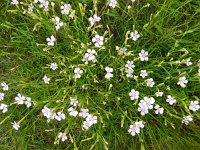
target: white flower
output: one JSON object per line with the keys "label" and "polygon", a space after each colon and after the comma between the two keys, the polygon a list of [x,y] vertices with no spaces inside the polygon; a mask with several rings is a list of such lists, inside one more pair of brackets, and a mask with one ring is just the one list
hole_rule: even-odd
{"label": "white flower", "polygon": [[113,73],[113,68],[107,67],[105,67],[106,72],[107,72],[105,76],[106,79],[109,79],[113,77],[112,71]]}
{"label": "white flower", "polygon": [[[56,113],[51,110],[50,115],[50,117],[48,119],[53,119],[51,120],[55,119],[56,115]],[[49,121],[50,120],[48,120],[48,121]]]}
{"label": "white flower", "polygon": [[30,97],[26,97],[26,99],[24,103],[27,107],[28,108],[32,106],[31,99]]}
{"label": "white flower", "polygon": [[130,61],[128,60],[126,65],[125,66],[125,67],[130,68],[131,68],[131,69],[135,67],[134,63],[132,62],[134,61]]}
{"label": "white flower", "polygon": [[54,46],[55,41],[56,43],[56,39],[52,34],[52,36],[46,39],[46,40],[48,43],[47,42],[48,46]]}
{"label": "white flower", "polygon": [[61,138],[62,142],[66,141],[67,139],[66,133],[59,132],[61,133],[58,134],[58,138]]}
{"label": "white flower", "polygon": [[115,47],[116,51],[120,51],[118,52],[123,55],[124,54],[126,54],[127,48],[125,47],[122,48],[118,46]]}
{"label": "white flower", "polygon": [[158,114],[163,114],[164,110],[164,108],[162,108],[158,105],[157,104],[154,108],[156,109],[155,113]]}
{"label": "white flower", "polygon": [[178,83],[177,84],[184,88],[185,88],[187,83],[188,83],[188,79],[187,81],[186,77],[180,77]]}
{"label": "white flower", "polygon": [[182,123],[185,123],[186,125],[190,124],[188,123],[194,120],[193,119],[192,116],[188,115],[188,116],[183,117]]}
{"label": "white flower", "polygon": [[198,101],[191,101],[190,104],[189,109],[195,112],[196,111],[200,109],[200,106]]}
{"label": "white flower", "polygon": [[0,107],[0,111],[1,109],[3,113],[7,112],[9,110],[7,108],[8,106],[4,104],[1,104]]}
{"label": "white flower", "polygon": [[83,72],[84,71],[79,68],[76,68],[74,69],[75,77],[76,78],[81,78],[81,75]]}
{"label": "white flower", "polygon": [[131,37],[133,41],[137,41],[137,40],[140,36],[138,32],[139,31],[135,31],[130,33],[130,37]]}
{"label": "white flower", "polygon": [[154,83],[153,78],[149,78],[151,79],[147,79],[147,86],[152,87],[154,86],[155,82]]}
{"label": "white flower", "polygon": [[73,19],[75,14],[75,10],[72,10],[69,16],[69,17]]}
{"label": "white flower", "polygon": [[64,14],[68,15],[70,11],[71,7],[71,5],[69,4],[65,4],[61,5],[60,9],[61,7],[61,13]]}
{"label": "white flower", "polygon": [[92,49],[93,50],[89,49],[88,49],[83,58],[83,62],[84,60],[85,64],[88,64],[89,61],[96,62],[96,56],[94,55],[97,55],[96,51]]}
{"label": "white flower", "polygon": [[131,78],[133,77],[133,69],[132,68],[128,68],[126,71],[127,75],[126,73],[126,77]]}
{"label": "white flower", "polygon": [[155,103],[155,99],[153,97],[147,98],[149,97],[144,97],[144,101],[146,102],[146,107],[147,105],[148,109],[153,109],[153,104]]}
{"label": "white flower", "polygon": [[200,76],[200,67],[198,70],[198,76]]}
{"label": "white flower", "polygon": [[143,61],[148,61],[148,52],[144,50],[140,50],[142,51],[139,53],[140,60]]}
{"label": "white flower", "polygon": [[0,100],[1,102],[4,98],[4,93],[0,93]]}
{"label": "white flower", "polygon": [[134,136],[138,133],[140,133],[140,128],[136,128],[134,125],[130,125],[128,131],[132,136]]}
{"label": "white flower", "polygon": [[100,22],[101,18],[95,14],[94,13],[93,17],[90,17],[89,19],[91,27],[93,26],[95,22]]}
{"label": "white flower", "polygon": [[144,128],[144,125],[142,121],[138,121],[140,122],[135,122],[135,126],[138,128]]}
{"label": "white flower", "polygon": [[86,117],[86,121],[90,124],[90,126],[97,123],[97,116],[94,116],[90,114]]}
{"label": "white flower", "polygon": [[49,1],[47,0],[38,0],[37,2],[41,3],[39,5],[40,8],[44,8],[45,12],[46,11],[50,10],[48,9]]}
{"label": "white flower", "polygon": [[70,98],[70,104],[73,106],[77,106],[78,102],[79,101],[75,98]]}
{"label": "white flower", "polygon": [[56,16],[54,19],[53,19],[56,25],[55,27],[57,31],[58,29],[59,31],[60,27],[61,27],[65,24],[62,22],[60,22],[60,18]]}
{"label": "white flower", "polygon": [[25,98],[25,97],[18,93],[18,94],[15,98],[16,103],[20,105],[20,104],[24,104]]}
{"label": "white flower", "polygon": [[176,103],[176,99],[170,95],[167,95],[167,96],[166,103],[167,101],[170,105],[174,105],[172,104]]}
{"label": "white flower", "polygon": [[140,112],[143,117],[144,115],[149,113],[149,110],[153,108],[153,104],[155,103],[155,99],[153,97],[147,98],[149,97],[144,97],[142,101],[141,99],[139,104],[137,105],[139,106],[138,109],[139,113]]}
{"label": "white flower", "polygon": [[185,63],[187,66],[191,66],[193,64],[190,60],[190,58],[186,59],[187,60],[183,59],[181,62],[181,63]]}
{"label": "white flower", "polygon": [[132,0],[130,1],[135,2],[137,0]]}
{"label": "white flower", "polygon": [[82,118],[86,118],[89,114],[89,110],[87,109],[81,108],[81,112],[79,112],[79,116],[84,117]]}
{"label": "white flower", "polygon": [[101,47],[103,44],[103,38],[104,40],[103,36],[98,36],[100,35],[96,34],[95,37],[92,38],[92,42],[95,43],[96,48],[97,47]]}
{"label": "white flower", "polygon": [[17,0],[12,0],[11,4],[19,4],[19,1]]}
{"label": "white flower", "polygon": [[157,92],[155,93],[156,97],[162,97],[163,96],[163,92]]}
{"label": "white flower", "polygon": [[144,115],[150,113],[148,111],[148,107],[145,101],[143,100],[142,99],[138,105],[139,106],[138,109],[139,113],[140,112],[143,117]]}
{"label": "white flower", "polygon": [[8,85],[4,82],[2,82],[1,85],[3,89],[3,91],[8,91]]}
{"label": "white flower", "polygon": [[32,3],[28,6],[28,11],[31,12],[33,12],[33,9],[34,7]]}
{"label": "white flower", "polygon": [[84,121],[83,124],[83,128],[87,129],[86,130],[91,126],[90,122]]}
{"label": "white flower", "polygon": [[132,101],[133,100],[140,98],[139,97],[139,91],[137,91],[134,89],[132,89],[130,93],[129,94],[129,95]]}
{"label": "white flower", "polygon": [[14,129],[17,130],[21,127],[14,121],[15,122],[11,122],[11,124],[12,124]]}
{"label": "white flower", "polygon": [[56,116],[55,117],[56,120],[59,121],[66,119],[65,118],[65,114],[61,112],[58,112]]}
{"label": "white flower", "polygon": [[149,75],[147,74],[146,70],[141,70],[140,76],[143,78],[144,78]]}
{"label": "white flower", "polygon": [[117,1],[115,0],[109,0],[109,6],[113,8],[115,8],[117,3]]}
{"label": "white flower", "polygon": [[143,125],[142,121],[138,121],[140,122],[135,122],[135,124],[134,125],[130,125],[128,131],[132,136],[136,136],[135,135],[140,133],[140,128],[144,128],[144,123]]}
{"label": "white flower", "polygon": [[44,106],[44,108],[42,110],[43,115],[48,118],[50,118],[52,116],[52,112],[51,109],[47,108],[49,107]]}
{"label": "white flower", "polygon": [[56,70],[58,68],[57,63],[52,63],[51,62],[50,67],[52,70]]}
{"label": "white flower", "polygon": [[68,110],[70,116],[72,116],[76,117],[78,114],[78,112],[73,108],[71,106]]}
{"label": "white flower", "polygon": [[45,84],[49,84],[50,78],[49,79],[46,75],[43,77],[43,82],[44,80]]}

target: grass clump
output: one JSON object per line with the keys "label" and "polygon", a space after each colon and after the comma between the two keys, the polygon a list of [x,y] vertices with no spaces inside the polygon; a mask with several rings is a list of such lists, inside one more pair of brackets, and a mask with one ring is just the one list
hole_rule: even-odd
{"label": "grass clump", "polygon": [[20,1],[16,0],[8,1],[3,0],[0,4],[0,79],[1,86],[0,93],[0,102],[1,115],[0,128],[1,134],[0,145],[1,149],[143,149],[198,149],[200,137],[199,131],[200,67],[200,37],[199,10],[200,2],[188,0],[182,2],[177,0],[171,1],[165,0],[157,1],[149,0],[145,1],[139,0],[126,1],[118,0],[101,1],[97,0],[69,1],[32,0]]}

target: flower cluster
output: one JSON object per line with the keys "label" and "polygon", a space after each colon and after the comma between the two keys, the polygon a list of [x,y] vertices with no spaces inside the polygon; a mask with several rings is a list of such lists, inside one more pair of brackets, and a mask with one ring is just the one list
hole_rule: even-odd
{"label": "flower cluster", "polygon": [[58,113],[55,112],[51,109],[45,106],[44,107],[42,110],[43,115],[48,119],[49,122],[51,118],[53,120],[54,119],[58,121],[64,120],[65,118],[65,114],[62,112],[56,112]]}
{"label": "flower cluster", "polygon": [[136,66],[133,64],[133,61],[130,61],[128,60],[126,65],[124,66],[127,68],[126,72],[127,74],[126,75],[128,78],[133,77],[133,70],[134,72],[133,68]]}
{"label": "flower cluster", "polygon": [[90,17],[89,20],[91,27],[93,26],[95,22],[100,22],[101,18],[95,14],[94,13],[93,17]]}
{"label": "flower cluster", "polygon": [[152,97],[148,98],[150,97],[145,97],[141,100],[140,101],[138,105],[139,106],[138,109],[139,113],[140,112],[143,117],[144,115],[149,113],[149,110],[153,109],[153,104],[155,103],[155,99]]}
{"label": "flower cluster", "polygon": [[[2,110],[2,113],[6,113],[8,110],[8,105],[2,103],[0,106],[0,110]],[[8,86],[4,81],[3,83],[2,81],[1,86],[3,90],[4,91],[8,91]],[[0,91],[0,101],[3,101],[4,99],[5,93],[1,93]]]}
{"label": "flower cluster", "polygon": [[69,15],[69,17],[73,19],[75,14],[75,10],[72,9],[70,4],[61,3],[61,8],[60,6],[61,12],[62,14]]}
{"label": "flower cluster", "polygon": [[195,112],[196,110],[197,112],[200,108],[199,102],[197,101],[191,101],[190,104],[189,109]]}
{"label": "flower cluster", "polygon": [[160,105],[156,105],[154,108],[156,109],[155,113],[158,114],[163,114],[164,110],[165,109],[159,106]]}
{"label": "flower cluster", "polygon": [[111,72],[113,72],[113,68],[107,67],[105,67],[106,72],[107,72],[105,76],[106,79],[109,79],[113,77],[113,73]]}
{"label": "flower cluster", "polygon": [[55,23],[56,24],[55,29],[57,30],[61,29],[59,28],[61,27],[65,24],[62,22],[61,22],[59,17],[57,15],[53,20]]}
{"label": "flower cluster", "polygon": [[22,95],[19,93],[18,94],[15,98],[15,100],[16,104],[21,105],[25,104],[27,107],[28,108],[32,106],[31,98],[30,97],[26,97]]}
{"label": "flower cluster", "polygon": [[192,116],[188,115],[188,116],[183,117],[182,123],[186,124],[186,125],[190,124],[188,123],[194,120],[193,119]]}
{"label": "flower cluster", "polygon": [[49,1],[47,0],[34,0],[34,3],[39,3],[39,6],[40,8],[44,8],[45,11],[49,11]]}
{"label": "flower cluster", "polygon": [[71,9],[71,5],[70,4],[66,4],[62,3],[61,7],[60,7],[62,15],[63,14],[68,15],[69,14]]}
{"label": "flower cluster", "polygon": [[97,55],[96,51],[92,49],[93,50],[89,49],[88,49],[83,58],[83,62],[84,60],[85,64],[88,64],[89,61],[92,61],[94,64],[96,61],[96,55]]}
{"label": "flower cluster", "polygon": [[133,136],[135,136],[135,135],[140,133],[140,129],[145,127],[144,126],[144,125],[142,121],[138,121],[140,122],[135,122],[134,124],[129,126],[128,132]]}
{"label": "flower cluster", "polygon": [[90,127],[95,124],[97,124],[97,116],[94,116],[90,114],[88,114],[84,122],[83,123],[83,128],[87,129],[86,130]]}

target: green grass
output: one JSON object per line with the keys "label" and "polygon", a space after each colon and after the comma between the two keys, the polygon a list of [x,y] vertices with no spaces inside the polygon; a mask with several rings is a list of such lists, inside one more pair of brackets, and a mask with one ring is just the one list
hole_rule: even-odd
{"label": "green grass", "polygon": [[[17,149],[37,149],[41,150],[58,149],[79,149],[83,150],[92,149],[102,149],[136,150],[141,149],[164,150],[197,150],[200,146],[200,116],[199,111],[193,112],[188,109],[191,100],[200,100],[200,78],[197,63],[200,58],[200,1],[184,0],[136,0],[131,9],[127,9],[127,5],[132,5],[130,0],[118,0],[118,6],[112,10],[107,4],[106,0],[75,0],[63,1],[71,4],[76,16],[71,20],[60,12],[60,0],[56,1],[55,8],[52,8],[47,12],[35,5],[33,14],[23,14],[22,5],[11,5],[9,1],[1,0],[0,5],[0,83],[4,81],[9,85],[9,91],[5,92],[5,97],[2,103],[8,104],[8,111],[4,114],[0,112],[0,149],[8,150]],[[98,117],[98,122],[86,131],[82,129],[83,118],[69,116],[67,110],[70,106],[70,97],[78,97],[79,103],[78,111],[82,107],[89,109],[90,113]],[[163,115],[157,115],[151,110],[149,114],[142,116],[137,110],[139,101],[145,96],[154,97],[159,105],[165,109]],[[148,70],[148,78],[153,78],[156,84],[151,88],[146,86],[145,79],[138,77],[137,81],[132,78],[127,78],[124,67],[128,59],[135,62],[134,75],[139,75],[141,70]],[[48,123],[41,111],[45,105],[57,111],[63,111],[66,115],[66,119],[60,122],[52,120]],[[94,49],[98,52],[96,66],[91,63],[85,65],[82,59],[88,48]],[[104,43],[105,50],[88,44],[94,36],[94,30],[109,40]],[[15,97],[18,93],[31,97],[34,105],[30,108],[15,104]],[[141,119],[146,125],[137,136],[133,137],[128,133],[129,125]],[[136,41],[126,40],[126,31],[134,31],[134,24],[141,37]],[[56,32],[54,23],[49,20],[53,18],[58,15],[66,25]],[[149,61],[141,62],[137,57],[142,48],[149,52]],[[88,20],[96,12],[101,17],[101,21],[91,28]],[[54,142],[59,132],[66,132],[68,140],[55,145]],[[132,102],[128,94],[133,89],[140,91],[140,99]],[[109,80],[104,79],[106,66],[112,67],[114,71],[114,77]],[[80,79],[74,79],[73,69],[79,65],[84,72]],[[189,82],[185,89],[177,85],[178,78],[184,75]],[[54,47],[47,47],[46,37],[55,36],[57,40]],[[114,46],[126,47],[129,54],[119,56]],[[192,115],[194,120],[187,126],[181,123],[183,116]],[[177,103],[172,106],[165,101],[168,94],[176,97]],[[176,63],[176,61],[191,58],[192,66]],[[59,68],[53,72],[47,65],[55,61]],[[21,125],[18,131],[14,130],[11,124],[14,120]],[[51,78],[49,85],[44,83],[42,79],[45,74]],[[155,93],[159,90],[164,92],[164,96],[160,98],[155,98]],[[23,4],[25,10],[31,1],[27,0]],[[185,55],[183,48],[187,49],[189,53]],[[110,90],[109,84],[114,85]],[[73,139],[73,143],[69,139]]]}

